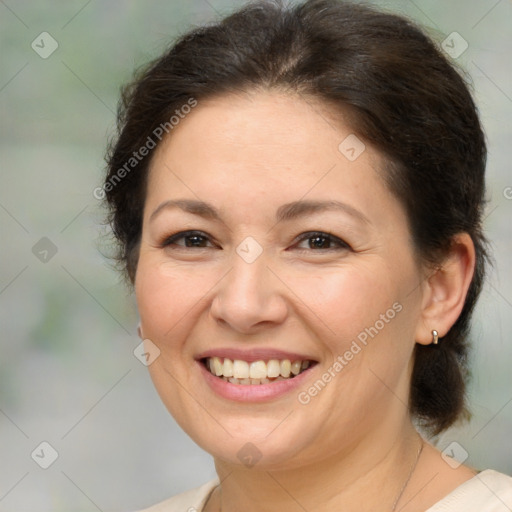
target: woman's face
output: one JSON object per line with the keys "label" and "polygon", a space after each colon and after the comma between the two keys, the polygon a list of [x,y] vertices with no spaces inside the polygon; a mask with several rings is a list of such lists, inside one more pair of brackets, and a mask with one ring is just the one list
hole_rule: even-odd
{"label": "woman's face", "polygon": [[[157,149],[150,170],[135,288],[143,336],[154,361],[148,367],[161,398],[178,423],[200,446],[218,458],[244,465],[251,459],[266,468],[295,467],[347,453],[362,439],[392,431],[407,418],[407,401],[415,334],[421,322],[421,270],[416,264],[404,209],[386,187],[380,173],[384,163],[377,152],[354,137],[349,126],[332,120],[324,106],[293,96],[262,92],[200,102]],[[216,377],[206,368],[210,363]]]}

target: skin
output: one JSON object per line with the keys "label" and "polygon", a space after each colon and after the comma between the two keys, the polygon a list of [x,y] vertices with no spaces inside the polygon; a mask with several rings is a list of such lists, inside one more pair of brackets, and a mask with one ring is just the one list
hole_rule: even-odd
{"label": "skin", "polygon": [[[166,407],[191,438],[212,455],[222,484],[209,499],[206,511],[237,511],[243,502],[245,511],[361,511],[390,510],[416,460],[421,440],[412,425],[407,408],[414,345],[431,343],[433,328],[443,337],[460,314],[474,268],[474,248],[468,234],[455,237],[452,251],[438,271],[429,270],[416,260],[404,209],[382,180],[383,157],[369,145],[355,161],[349,161],[337,147],[352,131],[345,117],[332,118],[326,105],[289,94],[260,91],[202,101],[155,151],[150,170],[135,288],[141,323],[141,336],[159,347],[160,355],[149,367],[151,377]],[[306,354],[318,362],[299,391],[308,389],[367,327],[373,326],[395,303],[402,308],[306,406],[298,402],[296,391],[264,403],[240,403],[217,396],[207,384],[193,357],[210,348],[274,348]],[[397,507],[404,512],[426,509],[476,473],[463,465],[454,470],[442,460],[438,451],[427,442]],[[365,216],[365,222],[343,211],[325,211],[277,224],[274,217],[280,205],[301,199],[342,201]],[[220,222],[170,207],[150,217],[165,200],[190,199],[208,202],[221,212]],[[253,263],[246,263],[235,250],[247,236],[253,237],[264,251]],[[183,237],[167,247],[161,243],[171,234],[196,229],[205,237],[194,247],[186,247]],[[255,445],[263,457],[251,468],[244,466],[236,455],[248,441]],[[299,236],[312,230],[331,233],[349,245],[325,242],[319,248],[308,238],[298,240]]]}

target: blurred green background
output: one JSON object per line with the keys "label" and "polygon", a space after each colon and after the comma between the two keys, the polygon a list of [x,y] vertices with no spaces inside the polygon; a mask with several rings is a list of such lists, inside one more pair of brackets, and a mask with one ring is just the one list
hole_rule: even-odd
{"label": "blurred green background", "polygon": [[[191,442],[170,417],[156,395],[145,368],[132,354],[139,341],[136,332],[137,317],[134,301],[106,259],[103,214],[92,192],[101,183],[105,145],[113,133],[119,88],[136,68],[159,54],[179,33],[228,13],[241,4],[232,0],[100,1],[37,2],[0,0],[0,228],[1,232],[0,313],[0,511],[38,511],[135,510],[202,483],[215,476],[211,458]],[[455,60],[470,73],[489,143],[487,232],[492,241],[496,263],[478,307],[474,324],[473,379],[469,393],[474,417],[468,425],[448,432],[437,441],[441,449],[456,440],[469,454],[469,465],[512,473],[512,391],[510,371],[512,356],[512,291],[510,259],[511,250],[512,176],[510,170],[512,95],[510,59],[512,52],[512,4],[510,0],[488,1],[397,0],[373,3],[411,17],[428,28],[439,43],[455,30],[470,44],[467,50]],[[59,458],[47,469],[40,468],[38,454],[52,455],[41,441],[53,446]],[[52,43],[59,46],[49,57]]]}

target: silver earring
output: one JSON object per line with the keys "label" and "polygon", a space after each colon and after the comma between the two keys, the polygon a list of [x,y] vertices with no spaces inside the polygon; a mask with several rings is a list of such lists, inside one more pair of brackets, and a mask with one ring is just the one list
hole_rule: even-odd
{"label": "silver earring", "polygon": [[438,344],[439,336],[438,337],[438,332],[436,330],[432,330],[432,338],[433,336],[432,343],[434,344]]}

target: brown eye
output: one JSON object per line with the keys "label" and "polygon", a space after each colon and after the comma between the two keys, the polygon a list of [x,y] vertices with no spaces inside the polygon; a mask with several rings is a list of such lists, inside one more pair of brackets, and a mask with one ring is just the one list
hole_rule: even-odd
{"label": "brown eye", "polygon": [[[177,246],[187,248],[205,248],[209,247],[206,244],[211,240],[205,233],[198,231],[186,231],[184,232],[177,233],[168,237],[161,243],[161,247]],[[177,243],[182,240],[186,243]]]}
{"label": "brown eye", "polygon": [[308,249],[326,251],[326,250],[335,251],[350,249],[350,247],[347,243],[335,236],[324,232],[310,232],[304,234],[299,238],[299,242],[308,241]]}

